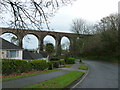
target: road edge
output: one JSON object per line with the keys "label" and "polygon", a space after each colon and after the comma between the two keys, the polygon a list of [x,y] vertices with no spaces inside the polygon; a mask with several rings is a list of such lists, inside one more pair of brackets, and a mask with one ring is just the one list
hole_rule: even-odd
{"label": "road edge", "polygon": [[[75,89],[76,86],[82,82],[83,82],[83,81],[89,73],[89,66],[88,68],[84,74],[82,75],[83,76],[74,81],[70,84],[61,90],[66,90],[68,87],[70,90]],[[88,66],[87,63],[86,65]]]}
{"label": "road edge", "polygon": [[[78,84],[82,83],[83,81],[89,73],[89,67],[87,71],[86,69],[86,73],[81,77],[79,82],[77,82],[74,86],[73,85],[71,89],[75,88]],[[88,66],[88,65],[87,64],[87,66]]]}

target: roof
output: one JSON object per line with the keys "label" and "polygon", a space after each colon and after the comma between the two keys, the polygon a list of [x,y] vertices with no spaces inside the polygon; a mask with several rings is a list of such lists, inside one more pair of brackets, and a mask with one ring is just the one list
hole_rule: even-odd
{"label": "roof", "polygon": [[44,51],[40,51],[39,53],[45,58],[48,56],[48,53]]}
{"label": "roof", "polygon": [[39,60],[43,58],[47,58],[47,54],[46,56],[44,56],[40,53],[36,53],[25,50],[23,52],[23,59],[30,60]]}
{"label": "roof", "polygon": [[22,49],[22,48],[6,40],[2,38],[0,38],[0,49],[8,49],[6,50],[12,49],[17,50],[15,49],[19,50]]}

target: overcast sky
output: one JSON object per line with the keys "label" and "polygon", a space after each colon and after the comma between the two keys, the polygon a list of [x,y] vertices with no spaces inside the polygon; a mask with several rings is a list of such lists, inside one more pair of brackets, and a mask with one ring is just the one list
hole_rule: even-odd
{"label": "overcast sky", "polygon": [[98,21],[102,18],[109,15],[109,14],[118,12],[118,3],[120,0],[77,0],[71,5],[70,5],[60,8],[56,14],[55,15],[55,16],[50,19],[51,25],[50,23],[50,27],[56,31],[70,32],[70,24],[71,24],[73,19],[80,18],[82,18],[92,23],[94,23]]}
{"label": "overcast sky", "polygon": [[[71,5],[65,6],[61,8],[56,12],[58,13],[55,13],[55,16],[50,18],[49,21],[51,22],[50,24],[50,28],[53,29],[55,30],[53,31],[64,32],[70,32],[70,26],[72,22],[72,20],[77,18],[79,18],[77,19],[82,18],[94,24],[95,23],[104,17],[105,17],[113,13],[117,13],[118,11],[118,3],[120,0],[77,0]],[[38,44],[38,42],[33,39],[34,40],[29,43],[24,44],[24,48],[29,48],[33,49],[31,47],[37,48]],[[54,44],[55,44],[55,40],[52,38],[48,37],[44,40],[52,42]],[[69,40],[65,39],[63,41],[65,42]],[[2,25],[1,23],[0,26],[4,27],[3,23]],[[31,37],[33,38],[32,35]],[[30,44],[31,43],[33,44]]]}

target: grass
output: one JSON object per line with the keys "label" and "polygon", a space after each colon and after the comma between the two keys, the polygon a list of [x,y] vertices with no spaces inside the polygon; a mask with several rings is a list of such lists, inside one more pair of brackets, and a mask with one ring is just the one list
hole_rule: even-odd
{"label": "grass", "polygon": [[81,77],[84,73],[85,72],[76,71],[72,71],[64,75],[54,78],[50,80],[45,81],[38,84],[33,85],[25,87],[26,88],[63,88],[70,84],[77,79]]}
{"label": "grass", "polygon": [[21,75],[14,76],[2,78],[2,81],[6,81],[16,79],[25,77],[34,76],[40,74],[49,73],[50,72],[59,71],[59,69],[52,69],[54,70],[49,70],[45,72],[39,72],[30,74],[29,72],[29,74]]}
{"label": "grass", "polygon": [[84,64],[81,64],[79,68],[79,69],[83,70],[87,70],[88,68],[88,66]]}

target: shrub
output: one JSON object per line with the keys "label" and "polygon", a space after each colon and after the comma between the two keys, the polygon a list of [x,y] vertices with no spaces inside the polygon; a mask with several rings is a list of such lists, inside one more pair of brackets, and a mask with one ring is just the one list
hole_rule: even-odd
{"label": "shrub", "polygon": [[75,62],[75,58],[68,58],[67,60],[66,58],[66,63],[69,64],[74,64]]}
{"label": "shrub", "polygon": [[51,58],[50,61],[58,61],[60,59],[56,56],[55,56]]}
{"label": "shrub", "polygon": [[48,69],[51,70],[53,69],[53,63],[52,62],[48,62]]}
{"label": "shrub", "polygon": [[65,60],[64,59],[60,59],[60,65],[65,65]]}
{"label": "shrub", "polygon": [[32,69],[37,70],[44,70],[48,68],[48,63],[44,60],[35,60],[30,62],[29,62],[32,68]]}
{"label": "shrub", "polygon": [[20,73],[27,72],[33,70],[43,70],[48,68],[48,64],[45,60],[41,60],[29,61],[24,60],[12,59],[2,59],[2,74],[4,75],[8,75],[14,73]]}
{"label": "shrub", "polygon": [[60,62],[58,61],[52,61],[53,65],[53,67],[58,68],[60,67]]}
{"label": "shrub", "polygon": [[2,74],[7,75],[14,73],[14,72],[19,73],[26,72],[31,70],[30,65],[26,62],[28,61],[23,60],[13,59],[2,59]]}

